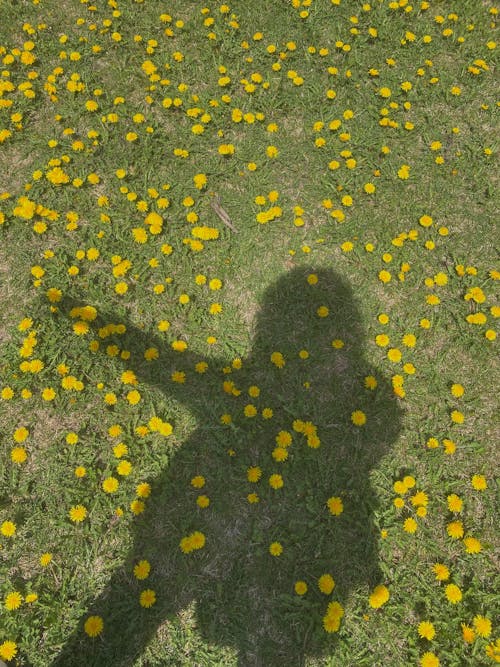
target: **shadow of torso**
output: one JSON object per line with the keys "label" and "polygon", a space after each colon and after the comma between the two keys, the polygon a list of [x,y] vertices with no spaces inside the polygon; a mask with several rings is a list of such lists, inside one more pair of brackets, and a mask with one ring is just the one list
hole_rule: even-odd
{"label": "shadow of torso", "polygon": [[[152,491],[144,514],[137,518],[132,551],[124,567],[115,572],[108,586],[87,612],[104,618],[104,632],[94,640],[87,637],[79,626],[53,663],[53,667],[93,666],[124,667],[132,666],[163,622],[196,601],[196,626],[206,641],[236,648],[239,667],[302,666],[306,657],[335,652],[335,633],[327,633],[322,623],[328,603],[337,599],[343,606],[354,590],[380,583],[373,513],[377,503],[368,477],[398,435],[400,414],[390,383],[364,358],[361,322],[350,287],[333,270],[306,268],[291,271],[266,290],[259,313],[252,351],[238,369],[229,359],[209,360],[206,373],[195,373],[195,365],[206,360],[189,351],[182,353],[163,352],[165,343],[126,322],[128,347],[134,352],[127,364],[141,380],[188,406],[198,426],[173,455],[167,469],[151,483]],[[180,540],[196,531],[204,533],[204,547],[184,554]],[[137,581],[132,574],[136,562],[148,560],[152,572],[146,581]],[[139,592],[148,588],[155,590],[156,602],[150,609],[142,609],[138,602]],[[326,573],[332,574],[336,586],[329,596],[319,590],[317,578]],[[144,362],[143,351],[153,346],[162,352],[157,362]],[[326,503],[333,497],[341,499],[343,511],[335,516]],[[186,372],[186,383],[173,383],[170,378],[173,370]],[[308,592],[300,597],[294,590],[295,581],[307,582]],[[268,548],[277,541],[284,547],[280,556],[273,556]],[[358,410],[367,417],[363,425],[354,424],[352,414]],[[204,477],[204,486],[197,488],[190,482],[197,476]],[[208,508],[197,505],[198,496],[210,498]],[[365,377],[376,378],[376,388],[367,388]],[[221,415],[231,415],[231,423],[221,423]],[[160,664],[182,664],[173,658]]]}

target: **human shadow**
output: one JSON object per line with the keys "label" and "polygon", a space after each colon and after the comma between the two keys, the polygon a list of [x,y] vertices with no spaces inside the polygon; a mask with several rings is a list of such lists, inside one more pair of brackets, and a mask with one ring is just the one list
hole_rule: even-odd
{"label": "human shadow", "polygon": [[[175,352],[158,336],[125,322],[126,332],[117,338],[132,354],[119,370],[132,369],[142,383],[148,383],[187,406],[198,427],[175,451],[167,468],[151,483],[152,490],[144,514],[136,518],[133,549],[52,663],[52,667],[131,667],[160,627],[195,600],[197,627],[207,642],[236,648],[239,667],[303,666],[306,656],[334,653],[336,634],[326,632],[322,622],[329,601],[337,600],[344,606],[353,590],[371,587],[383,581],[378,566],[377,532],[372,517],[377,504],[368,475],[389,450],[399,431],[400,412],[390,384],[366,358],[360,317],[350,285],[328,268],[301,267],[288,272],[266,290],[256,320],[252,351],[239,368],[228,359],[205,359],[190,350]],[[185,554],[180,547],[181,539],[199,530],[206,538],[204,547]],[[103,634],[91,640],[82,628],[89,615],[100,615],[104,621]],[[143,559],[151,563],[151,575],[143,581],[135,579],[132,568]],[[142,609],[138,600],[143,589],[154,589],[157,601],[150,609]],[[317,578],[326,573],[332,574],[336,586],[329,595],[320,591]],[[330,497],[342,498],[343,513],[332,515],[326,503]],[[92,328],[116,321],[116,317],[100,312]],[[161,354],[156,361],[145,361],[144,350],[155,346]],[[354,425],[351,415],[357,410],[366,414],[366,424]],[[309,590],[300,597],[293,589],[297,580],[306,582]],[[259,482],[248,481],[249,467],[263,471]],[[273,489],[268,480],[275,474],[282,475],[283,487]],[[171,382],[173,370],[186,372],[185,383]],[[282,555],[272,556],[268,547],[278,541],[283,547]],[[194,488],[190,480],[201,475],[206,480],[203,488]],[[199,494],[210,498],[209,507],[197,506]],[[377,379],[374,390],[364,386],[367,375]],[[205,360],[209,366],[201,375],[194,367]],[[231,414],[231,424],[221,424],[220,415]],[[66,301],[60,308],[62,316],[70,304]],[[174,657],[163,664],[181,664]]]}

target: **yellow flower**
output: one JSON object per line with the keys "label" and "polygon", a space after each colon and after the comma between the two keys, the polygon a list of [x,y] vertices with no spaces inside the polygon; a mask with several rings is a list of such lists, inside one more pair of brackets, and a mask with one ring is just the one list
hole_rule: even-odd
{"label": "yellow flower", "polygon": [[22,443],[27,438],[29,434],[29,430],[25,427],[21,427],[17,429],[16,429],[14,433],[13,438],[17,443]]}
{"label": "yellow flower", "polygon": [[320,318],[324,318],[328,316],[329,312],[329,311],[328,307],[324,306],[320,306],[317,310],[317,314]]}
{"label": "yellow flower", "polygon": [[277,489],[282,488],[284,484],[282,476],[279,474],[274,474],[269,477],[269,483],[272,488],[276,490]]}
{"label": "yellow flower", "polygon": [[196,501],[197,505],[201,508],[205,508],[209,506],[210,502],[210,500],[208,496],[204,495],[199,495],[201,496],[198,496]]}
{"label": "yellow flower", "polygon": [[141,592],[139,599],[140,605],[145,608],[149,608],[153,606],[156,602],[156,595],[154,591],[150,589],[148,589]]}
{"label": "yellow flower", "polygon": [[430,641],[434,638],[435,634],[435,630],[434,626],[431,622],[427,621],[422,621],[418,627],[418,632],[419,636],[426,639]]}
{"label": "yellow flower", "polygon": [[433,224],[433,220],[431,216],[427,215],[424,215],[420,217],[419,222],[421,226],[425,227],[429,227]]}
{"label": "yellow flower", "polygon": [[16,531],[16,526],[13,522],[9,521],[4,521],[0,526],[0,533],[5,537],[11,537],[15,535]]}
{"label": "yellow flower", "polygon": [[477,634],[484,638],[490,637],[492,627],[491,620],[486,617],[480,615],[476,615],[473,620],[473,624]]}
{"label": "yellow flower", "polygon": [[331,594],[335,586],[334,578],[329,574],[322,574],[318,580],[318,584],[319,590],[323,593],[327,595]]}
{"label": "yellow flower", "polygon": [[204,547],[206,540],[205,535],[199,531],[195,531],[190,535],[182,538],[179,545],[183,553],[190,553],[191,551],[200,549]]}
{"label": "yellow flower", "polygon": [[142,580],[148,577],[150,572],[150,563],[146,560],[140,560],[134,567],[133,571],[134,575],[138,580]]}
{"label": "yellow flower", "polygon": [[116,469],[117,473],[121,476],[128,476],[132,471],[132,465],[129,461],[125,460],[121,460],[116,467]]}
{"label": "yellow flower", "polygon": [[296,581],[294,587],[294,591],[295,589],[296,594],[301,596],[305,594],[307,592],[308,588],[307,583],[303,581]]}
{"label": "yellow flower", "polygon": [[381,282],[386,283],[390,282],[391,278],[392,277],[390,272],[386,270],[381,270],[378,275],[378,277]]}
{"label": "yellow flower", "polygon": [[390,348],[387,353],[387,357],[391,362],[396,363],[400,361],[402,357],[402,354],[400,350],[396,348]]}
{"label": "yellow flower", "polygon": [[17,652],[17,644],[13,641],[8,640],[0,644],[0,658],[7,661],[12,660],[16,656]]}
{"label": "yellow flower", "polygon": [[235,150],[235,149],[233,144],[221,144],[218,149],[219,154],[225,156],[229,156],[234,154]]}
{"label": "yellow flower", "polygon": [[19,592],[13,591],[15,592],[8,593],[5,597],[4,605],[7,610],[10,611],[18,609],[21,605],[23,600],[22,596]]}
{"label": "yellow flower", "polygon": [[467,643],[471,643],[474,641],[475,637],[475,633],[473,628],[463,623],[461,625],[462,630],[462,634],[463,640]]}
{"label": "yellow flower", "polygon": [[280,542],[272,542],[269,548],[269,552],[271,555],[276,557],[281,555],[283,551],[283,548]]}
{"label": "yellow flower", "polygon": [[112,477],[108,477],[102,482],[102,486],[103,490],[107,493],[113,493],[117,490],[119,486],[119,482],[116,478]]}
{"label": "yellow flower", "polygon": [[437,563],[433,565],[433,569],[435,576],[438,581],[445,581],[449,579],[450,573],[448,567],[441,563]]}
{"label": "yellow flower", "polygon": [[141,394],[136,390],[135,390],[128,392],[126,396],[127,400],[131,405],[135,405],[140,402],[141,398]]}
{"label": "yellow flower", "polygon": [[478,553],[482,551],[482,547],[481,543],[478,539],[471,536],[468,536],[464,538],[463,542],[466,548],[466,552],[470,554],[474,554]]}
{"label": "yellow flower", "polygon": [[50,563],[51,562],[53,557],[51,553],[46,552],[40,556],[39,562],[42,567],[47,567]]}
{"label": "yellow flower", "polygon": [[339,631],[340,625],[340,621],[344,614],[344,611],[342,607],[338,602],[335,601],[330,603],[327,608],[327,612],[323,618],[323,626],[326,632],[330,633]]}
{"label": "yellow flower", "polygon": [[366,416],[364,412],[360,410],[355,410],[351,415],[351,420],[353,424],[357,426],[361,426],[365,424],[367,420]]}
{"label": "yellow flower", "polygon": [[142,498],[146,498],[150,496],[151,492],[151,485],[145,482],[140,484],[136,487],[136,493],[138,497]]}
{"label": "yellow flower", "polygon": [[463,502],[459,496],[455,494],[451,494],[447,497],[448,509],[453,513],[457,513],[462,512]]}
{"label": "yellow flower", "polygon": [[285,360],[281,352],[273,352],[271,355],[271,362],[278,368],[282,368],[285,364]]}
{"label": "yellow flower", "polygon": [[452,604],[456,604],[461,601],[462,597],[462,593],[460,589],[457,585],[453,584],[448,584],[445,588],[445,594],[448,600]]}
{"label": "yellow flower", "polygon": [[84,629],[86,633],[89,637],[95,637],[101,634],[103,630],[104,625],[103,620],[100,616],[91,616],[86,619],[84,625]]}
{"label": "yellow flower", "polygon": [[14,447],[11,451],[11,461],[17,464],[21,464],[25,462],[27,458],[27,450],[23,447]]}
{"label": "yellow flower", "polygon": [[408,517],[404,522],[403,527],[404,531],[411,534],[415,533],[417,529],[418,525],[416,521],[412,517]]}
{"label": "yellow flower", "polygon": [[389,591],[386,586],[382,585],[378,585],[371,594],[369,598],[369,603],[372,608],[379,608],[385,604],[389,599],[390,595]]}
{"label": "yellow flower", "polygon": [[440,661],[438,657],[434,653],[430,652],[425,652],[420,660],[420,667],[439,667]]}
{"label": "yellow flower", "polygon": [[0,394],[2,399],[5,400],[9,400],[13,398],[14,394],[14,392],[11,387],[4,387],[1,392]]}
{"label": "yellow flower", "polygon": [[72,522],[77,523],[83,522],[87,515],[87,509],[82,505],[78,505],[72,507],[69,512],[69,516]]}

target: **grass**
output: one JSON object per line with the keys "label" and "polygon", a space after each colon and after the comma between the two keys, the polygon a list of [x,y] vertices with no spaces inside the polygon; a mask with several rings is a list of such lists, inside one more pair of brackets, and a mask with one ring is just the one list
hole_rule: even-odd
{"label": "grass", "polygon": [[[155,2],[91,3],[9,1],[0,5],[0,56],[4,60],[0,100],[0,148],[6,169],[0,174],[1,348],[0,657],[9,664],[33,666],[248,666],[489,665],[498,662],[498,565],[496,456],[498,271],[494,232],[498,209],[495,75],[497,8],[490,3],[303,2],[241,3],[202,6],[174,2],[164,14]],[[229,229],[212,205],[216,195],[235,229]],[[462,599],[453,602],[451,584],[458,585]],[[438,580],[435,564],[447,566]]]}

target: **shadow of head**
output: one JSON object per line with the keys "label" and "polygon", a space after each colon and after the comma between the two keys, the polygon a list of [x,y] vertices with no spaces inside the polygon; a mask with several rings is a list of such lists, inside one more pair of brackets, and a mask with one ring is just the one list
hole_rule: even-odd
{"label": "shadow of head", "polygon": [[[167,469],[151,482],[152,491],[145,514],[136,523],[133,548],[123,569],[114,573],[111,582],[89,612],[103,616],[107,630],[90,651],[79,630],[63,652],[56,665],[132,665],[160,625],[176,623],[176,614],[194,600],[197,627],[208,643],[236,648],[239,666],[301,665],[306,657],[334,650],[335,634],[326,631],[323,623],[328,603],[335,600],[344,606],[354,591],[381,582],[374,517],[378,505],[370,483],[370,472],[389,450],[399,431],[400,413],[390,384],[366,357],[360,316],[350,285],[331,269],[305,267],[288,272],[264,291],[260,301],[251,353],[238,364],[223,358],[208,360],[209,371],[200,375],[192,371],[204,358],[190,349],[179,355],[161,339],[120,318],[126,329],[123,339],[131,354],[126,363],[142,381],[152,383],[166,395],[186,404],[195,414],[198,426],[173,454]],[[151,610],[144,610],[136,603],[143,584],[132,576],[134,564],[143,559],[150,561],[152,575],[146,587],[155,587],[157,602]],[[195,531],[204,533],[205,547],[183,554],[181,540]],[[101,328],[117,320],[97,307],[98,315],[92,326]],[[154,363],[144,361],[144,349],[158,347],[161,355]],[[186,374],[187,381],[179,384],[171,381],[172,370]],[[308,589],[303,596],[295,592],[296,581],[306,582]],[[195,488],[191,481],[200,474],[204,479],[203,488]],[[332,591],[325,583],[325,573],[333,578]]]}

